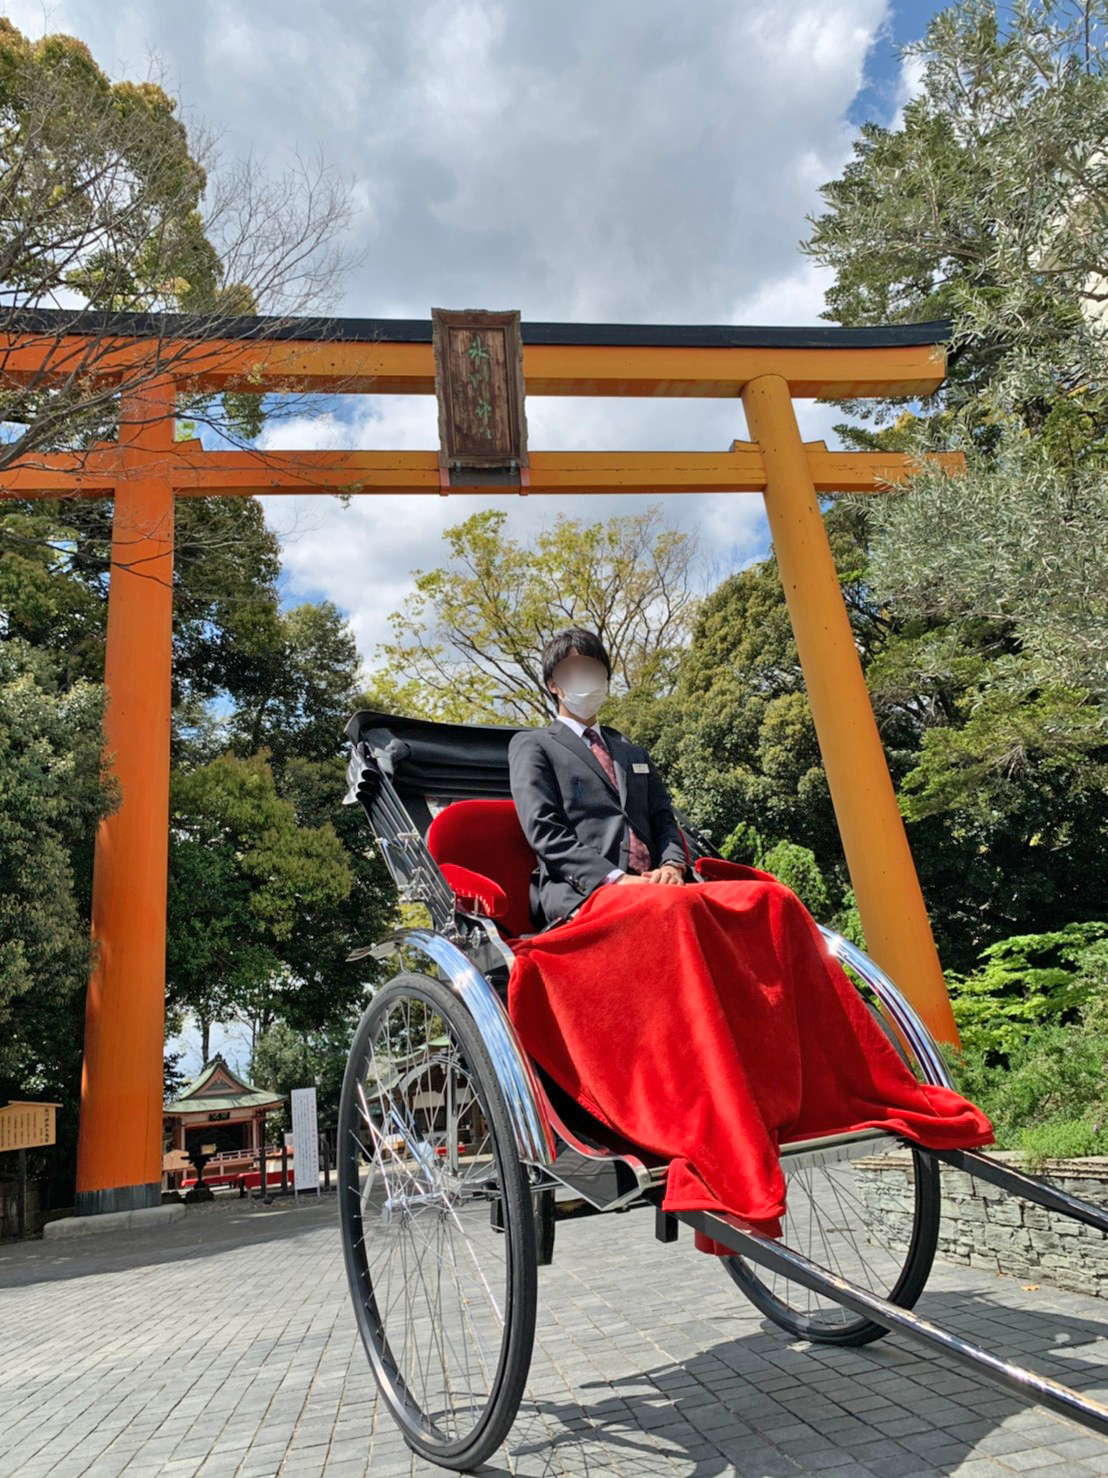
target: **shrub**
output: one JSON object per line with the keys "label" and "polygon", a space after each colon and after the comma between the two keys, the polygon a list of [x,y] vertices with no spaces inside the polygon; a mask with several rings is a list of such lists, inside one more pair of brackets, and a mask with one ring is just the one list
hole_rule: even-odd
{"label": "shrub", "polygon": [[1076,1158],[1108,1154],[1108,1132],[1102,1127],[1083,1118],[1075,1120],[1061,1120],[1027,1129],[1020,1135],[1018,1147],[1025,1153],[1027,1167],[1033,1171],[1047,1160]]}
{"label": "shrub", "polygon": [[1014,936],[994,943],[980,954],[981,967],[972,976],[950,978],[952,1007],[965,1053],[996,1066],[1023,1057],[1028,1040],[1038,1037],[1043,1028],[1077,1023],[1086,1002],[1108,984],[1108,921],[1088,921],[1040,934]]}
{"label": "shrub", "polygon": [[828,926],[862,950],[866,952],[866,942],[853,888],[848,888],[838,911],[832,917]]}
{"label": "shrub", "polygon": [[1072,1023],[1043,1025],[1010,1039],[1008,1052],[1001,1058],[984,1046],[984,1032],[975,1041],[963,1042],[963,1051],[946,1055],[957,1088],[986,1112],[993,1124],[998,1148],[1024,1150],[1032,1164],[1048,1158],[1108,1153],[1108,988],[1100,980],[1084,979],[1085,1000]]}
{"label": "shrub", "polygon": [[764,853],[758,866],[769,872],[798,896],[815,919],[825,922],[831,911],[829,892],[814,854],[809,848],[782,839]]}
{"label": "shrub", "polygon": [[724,859],[750,866],[762,866],[764,843],[762,836],[753,826],[740,821],[724,840],[720,848],[720,854]]}

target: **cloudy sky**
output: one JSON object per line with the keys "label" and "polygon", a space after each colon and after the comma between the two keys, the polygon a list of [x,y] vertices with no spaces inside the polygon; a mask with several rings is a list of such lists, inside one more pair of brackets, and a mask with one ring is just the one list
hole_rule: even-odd
{"label": "cloudy sky", "polygon": [[[893,120],[912,84],[895,47],[923,33],[932,0],[491,0],[338,0],[168,4],[161,0],[14,0],[5,12],[28,36],[61,29],[82,38],[109,75],[139,79],[159,70],[186,112],[222,130],[224,149],[275,173],[318,149],[349,184],[354,211],[351,240],[365,260],[347,279],[337,311],[354,316],[427,316],[431,306],[517,308],[531,320],[777,324],[817,322],[825,283],[797,250],[821,183],[838,175],[860,119]],[[331,597],[350,615],[366,663],[410,584],[410,570],[441,561],[441,530],[481,505],[459,497],[355,500],[347,511],[328,498],[269,499],[266,514],[283,539],[286,599]],[[719,401],[583,401],[532,397],[527,406],[532,448],[718,448],[745,434],[740,405]],[[274,424],[268,442],[278,446],[431,447],[437,440],[432,398],[352,398],[338,412]],[[768,536],[759,498],[740,495],[674,499],[666,517],[702,533],[716,576],[766,553]],[[505,500],[513,532],[523,536],[561,511],[589,519],[641,508],[646,500],[627,494],[603,498]],[[834,415],[829,407],[800,406],[806,434],[826,437]]]}

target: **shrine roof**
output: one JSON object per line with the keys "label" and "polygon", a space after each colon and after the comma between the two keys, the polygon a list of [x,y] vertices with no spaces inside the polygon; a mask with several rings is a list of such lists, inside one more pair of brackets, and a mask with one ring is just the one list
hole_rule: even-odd
{"label": "shrine roof", "polygon": [[228,1065],[221,1054],[216,1054],[178,1096],[175,1100],[163,1109],[165,1115],[209,1111],[215,1108],[260,1108],[264,1106],[280,1106],[284,1101],[284,1096],[268,1090],[257,1088],[241,1079]]}

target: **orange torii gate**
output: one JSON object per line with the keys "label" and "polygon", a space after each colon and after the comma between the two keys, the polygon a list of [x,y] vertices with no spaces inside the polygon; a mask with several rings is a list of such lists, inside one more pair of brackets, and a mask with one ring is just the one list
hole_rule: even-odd
{"label": "orange torii gate", "polygon": [[[198,440],[174,441],[174,397],[177,392],[435,393],[430,320],[221,320],[207,336],[173,337],[173,320],[120,315],[95,325],[102,339],[94,374],[122,385],[119,442],[82,453],[37,455],[0,472],[0,497],[109,496],[115,498],[106,645],[106,741],[122,791],[121,807],[100,825],[96,845],[91,922],[100,955],[88,987],[78,1151],[77,1209],[85,1213],[158,1205],[160,1191],[174,498],[307,492],[471,494],[756,492],[762,494],[827,778],[869,952],[899,985],[940,1040],[957,1041],[946,988],[817,502],[821,492],[878,492],[911,470],[903,454],[835,452],[800,439],[792,399],[925,396],[943,383],[945,323],[864,329],[522,324],[522,377],[528,395],[714,397],[741,399],[752,438],[719,452],[532,452],[517,471],[443,469],[438,451],[206,451]],[[7,384],[59,385],[88,360],[89,319],[36,313],[33,331],[0,335],[0,375]]]}

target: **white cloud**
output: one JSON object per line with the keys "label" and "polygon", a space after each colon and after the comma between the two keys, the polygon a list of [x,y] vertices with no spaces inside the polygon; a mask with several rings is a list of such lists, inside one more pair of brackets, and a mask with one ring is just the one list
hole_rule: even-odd
{"label": "white cloud", "polygon": [[[889,0],[699,0],[695,6],[652,0],[564,0],[546,6],[501,0],[319,0],[311,7],[284,0],[258,7],[199,0],[186,8],[141,0],[107,7],[101,0],[57,0],[46,13],[46,28],[78,34],[113,75],[144,76],[153,51],[193,114],[225,129],[225,151],[255,154],[262,168],[283,169],[292,151],[323,153],[352,184],[355,234],[367,260],[348,283],[341,311],[354,316],[426,316],[430,306],[519,307],[528,320],[816,323],[826,280],[796,250],[821,184],[838,173],[849,154],[848,109],[863,80],[868,52],[887,24]],[[441,530],[479,505],[464,497],[362,498],[344,510],[332,498],[267,498],[267,514],[283,535],[289,591],[330,596],[350,613],[364,658],[386,634],[385,618],[410,588],[409,569],[440,562]],[[533,400],[527,406],[532,447],[723,448],[746,431],[737,402]],[[434,446],[437,434],[431,399],[384,397],[351,403],[343,415],[280,422],[266,434],[271,446]],[[769,545],[760,499],[741,496],[673,498],[673,519],[701,531],[724,559],[743,564]],[[511,530],[520,536],[562,511],[588,519],[643,506],[642,497],[508,499]],[[30,35],[45,28],[40,0],[13,0],[6,13]],[[826,438],[836,413],[830,407],[800,406],[805,435]],[[902,94],[918,84],[904,67]]]}
{"label": "white cloud", "polygon": [[[654,500],[633,493],[603,497],[591,496],[478,498],[458,493],[391,497],[355,495],[345,509],[336,500],[300,495],[267,497],[263,501],[268,522],[282,535],[284,567],[291,597],[309,596],[321,591],[349,612],[363,658],[370,661],[375,645],[388,634],[387,616],[401,605],[411,586],[410,571],[443,562],[442,531],[482,507],[506,507],[513,536],[524,537],[563,514],[586,521],[644,509]],[[529,402],[529,444],[534,447],[650,449],[671,446],[692,449],[721,447],[746,434],[739,404],[727,401],[604,401],[546,397]],[[435,404],[430,397],[384,396],[360,400],[350,421],[328,416],[275,421],[262,438],[267,448],[347,447],[415,449],[435,445]],[[752,495],[688,495],[672,497],[666,512],[677,526],[699,531],[719,566],[742,565],[764,549],[768,537],[760,499]]]}

